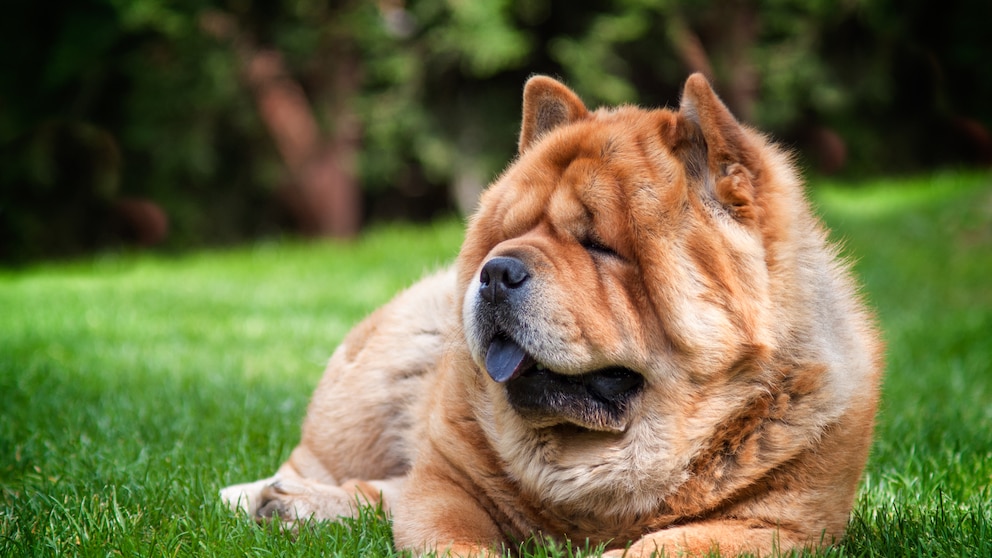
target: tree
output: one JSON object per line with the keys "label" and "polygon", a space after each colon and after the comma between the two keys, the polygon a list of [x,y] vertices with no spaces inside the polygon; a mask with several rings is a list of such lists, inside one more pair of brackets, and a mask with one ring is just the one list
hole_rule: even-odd
{"label": "tree", "polygon": [[[361,215],[359,186],[354,161],[358,148],[359,124],[351,106],[359,87],[360,62],[347,37],[332,37],[327,41],[340,52],[327,70],[330,80],[321,80],[322,87],[313,89],[319,102],[323,102],[330,130],[325,133],[317,123],[315,112],[304,90],[286,66],[283,55],[274,47],[259,46],[229,14],[212,10],[200,14],[201,27],[212,36],[229,42],[236,51],[244,81],[254,97],[260,115],[290,175],[290,180],[285,192],[286,201],[301,231],[312,236],[350,237],[358,233]],[[316,10],[326,17],[335,16]]]}
{"label": "tree", "polygon": [[[450,212],[454,197],[463,212],[471,212],[479,192],[515,154],[521,86],[531,73],[562,77],[592,105],[631,102],[657,106],[676,105],[681,84],[691,71],[705,72],[737,115],[805,152],[814,169],[856,172],[912,169],[961,161],[991,161],[992,75],[984,61],[992,42],[981,26],[992,14],[990,2],[950,0],[936,10],[926,1],[715,0],[497,0],[491,1],[417,0],[256,2],[251,0],[55,0],[49,3],[15,2],[6,7],[0,28],[5,54],[0,60],[0,259],[69,253],[164,234],[161,222],[166,217],[172,246],[229,242],[286,232],[349,237],[366,219]],[[162,211],[156,218],[146,205],[123,203],[141,199]]]}

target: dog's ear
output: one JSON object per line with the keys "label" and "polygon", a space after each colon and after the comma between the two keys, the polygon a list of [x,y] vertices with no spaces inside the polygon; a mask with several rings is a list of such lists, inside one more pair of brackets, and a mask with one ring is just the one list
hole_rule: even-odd
{"label": "dog's ear", "polygon": [[518,153],[522,154],[549,131],[562,125],[574,122],[588,115],[588,111],[583,103],[573,91],[563,84],[547,76],[534,76],[527,81],[524,88],[522,123],[518,146]]}
{"label": "dog's ear", "polygon": [[760,175],[760,161],[757,151],[739,123],[716,94],[702,74],[696,73],[689,77],[684,87],[678,118],[678,139],[674,142],[677,152],[681,153],[690,176],[713,188],[712,195],[736,217],[745,221],[757,218],[757,209],[754,203],[755,185]]}

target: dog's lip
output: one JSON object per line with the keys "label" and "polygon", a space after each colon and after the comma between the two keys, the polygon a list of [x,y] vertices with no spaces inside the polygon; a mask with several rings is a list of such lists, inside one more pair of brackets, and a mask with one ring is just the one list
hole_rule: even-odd
{"label": "dog's lip", "polygon": [[622,366],[611,366],[577,374],[562,374],[536,363],[513,373],[513,377],[505,382],[505,393],[507,401],[514,410],[536,427],[552,426],[569,423],[587,430],[616,433],[624,431],[629,424],[633,407],[636,403],[637,396],[643,389],[646,379],[640,373]]}
{"label": "dog's lip", "polygon": [[510,381],[514,383],[535,385],[544,382],[556,382],[560,384],[569,384],[583,387],[589,394],[603,400],[609,400],[623,394],[640,388],[644,382],[643,375],[626,367],[618,366],[606,367],[576,375],[567,375],[556,372],[542,365],[536,364],[516,375]]}

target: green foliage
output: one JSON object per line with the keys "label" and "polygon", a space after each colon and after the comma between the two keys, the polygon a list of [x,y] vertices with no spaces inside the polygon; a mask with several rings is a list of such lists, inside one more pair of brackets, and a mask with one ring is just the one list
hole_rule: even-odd
{"label": "green foliage", "polygon": [[[514,156],[522,82],[533,72],[563,77],[592,105],[634,102],[657,106],[677,104],[681,83],[694,65],[687,62],[686,45],[698,39],[719,91],[741,116],[801,149],[810,147],[809,131],[826,128],[840,133],[851,173],[926,168],[951,162],[988,160],[992,154],[987,132],[992,121],[992,73],[983,62],[992,45],[982,26],[992,15],[992,4],[950,0],[936,10],[927,2],[757,0],[738,2],[667,0],[613,0],[604,3],[545,0],[361,2],[202,0],[58,0],[11,3],[0,22],[0,36],[8,56],[0,57],[0,259],[17,260],[76,253],[119,241],[120,232],[110,225],[113,201],[122,197],[149,198],[170,215],[172,244],[179,247],[277,235],[291,228],[281,193],[290,178],[258,113],[237,46],[246,42],[280,51],[292,79],[301,85],[324,134],[336,130],[338,107],[350,107],[361,121],[362,145],[356,156],[360,182],[370,200],[368,218],[380,216],[376,200],[392,196],[404,203],[431,196],[441,201],[462,182],[485,184]],[[218,13],[229,17],[242,42],[208,31],[207,18]],[[334,77],[343,64],[356,65],[358,88],[353,94]]]}
{"label": "green foliage", "polygon": [[489,77],[506,68],[518,66],[526,61],[532,49],[532,39],[516,27],[510,13],[512,1],[508,0],[485,2],[452,2],[447,6],[450,11],[445,25],[440,26],[435,36],[426,38],[430,51],[440,57],[456,54],[462,61],[466,74],[482,78]]}
{"label": "green foliage", "polygon": [[[450,220],[427,228],[379,227],[354,244],[271,242],[233,250],[196,252],[179,257],[106,255],[95,259],[0,272],[0,480],[0,556],[208,555],[219,556],[391,555],[388,523],[371,511],[351,523],[309,525],[296,537],[273,527],[261,527],[222,508],[216,493],[223,485],[269,476],[295,445],[307,401],[334,346],[353,324],[404,286],[453,258],[461,239],[461,224]],[[987,276],[992,266],[992,177],[988,174],[945,173],[921,178],[855,183],[818,183],[813,196],[865,283],[866,296],[877,311],[888,342],[888,368],[875,445],[846,540],[828,556],[987,556],[991,554],[992,402],[992,297]],[[578,540],[530,547],[524,556],[596,555]]]}

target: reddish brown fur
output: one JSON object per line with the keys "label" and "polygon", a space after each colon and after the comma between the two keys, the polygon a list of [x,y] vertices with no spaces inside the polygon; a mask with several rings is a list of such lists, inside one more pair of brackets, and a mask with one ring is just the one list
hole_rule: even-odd
{"label": "reddish brown fur", "polygon": [[[871,440],[882,351],[871,319],[809,206],[788,157],[758,134],[737,123],[700,75],[688,79],[680,111],[621,108],[590,112],[567,87],[549,78],[535,77],[526,84],[519,159],[484,194],[453,271],[427,278],[366,320],[341,344],[313,398],[300,445],[275,477],[225,489],[223,498],[253,514],[328,519],[355,513],[355,497],[381,503],[392,515],[398,548],[477,556],[535,537],[561,537],[607,544],[611,555],[646,556],[657,550],[698,555],[714,549],[731,554],[829,544],[842,537]],[[535,360],[565,377],[620,365],[642,376],[645,385],[614,422],[528,417],[513,408],[506,387],[485,374],[486,327],[480,305],[480,270],[496,257],[512,257],[527,269],[527,304],[513,310],[522,327],[512,335]]]}

